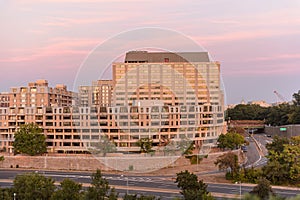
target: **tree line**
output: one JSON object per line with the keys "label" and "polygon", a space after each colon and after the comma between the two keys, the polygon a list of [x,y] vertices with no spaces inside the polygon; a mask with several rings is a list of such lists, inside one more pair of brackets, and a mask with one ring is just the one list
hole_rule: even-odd
{"label": "tree line", "polygon": [[[38,173],[27,173],[16,176],[13,182],[13,188],[0,188],[0,199],[5,200],[9,200],[13,199],[20,200],[95,200],[158,200],[162,198],[154,196],[139,194],[126,194],[121,198],[114,188],[110,186],[108,181],[103,176],[100,170],[98,170],[91,175],[91,185],[87,188],[83,188],[82,184],[67,178],[62,181],[59,186],[55,186],[53,179]],[[213,200],[215,199],[207,189],[207,184],[197,178],[198,176],[186,170],[177,173],[175,182],[180,190],[181,197],[174,197],[174,200]],[[242,197],[242,199],[278,199],[282,200],[285,198],[281,198],[275,196],[269,183],[266,179],[259,179],[257,186],[255,186],[251,192]],[[298,197],[289,199],[290,200],[300,199]]]}
{"label": "tree line", "polygon": [[[9,200],[13,199],[20,200],[83,200],[117,200],[121,199],[115,188],[110,186],[108,181],[103,176],[100,170],[98,170],[91,175],[91,182],[90,187],[84,188],[82,184],[75,181],[67,178],[62,181],[59,186],[55,186],[54,180],[41,174],[33,172],[19,175],[16,176],[13,182],[13,188],[0,188],[0,199],[5,200]],[[156,200],[161,199],[154,196],[146,195],[130,194],[126,194],[122,199],[125,200]]]}
{"label": "tree line", "polygon": [[269,107],[262,107],[258,105],[240,104],[233,108],[227,109],[226,114],[226,120],[264,120],[267,125],[277,126],[291,124],[300,124],[300,89],[298,92],[293,94],[293,104],[285,103]]}

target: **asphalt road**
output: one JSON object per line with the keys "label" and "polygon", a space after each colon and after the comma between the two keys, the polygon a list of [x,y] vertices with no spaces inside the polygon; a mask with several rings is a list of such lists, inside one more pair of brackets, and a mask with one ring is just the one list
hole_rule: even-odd
{"label": "asphalt road", "polygon": [[[105,178],[109,181],[110,185],[114,186],[121,195],[127,193],[135,193],[151,195],[159,196],[163,199],[172,199],[176,197],[180,196],[179,191],[176,185],[173,181],[175,177],[159,176],[144,176],[132,175],[108,174],[103,174]],[[252,190],[253,185],[237,184],[228,184],[208,183],[208,190],[219,197],[223,195],[226,196],[231,195],[237,197],[240,193],[244,194]],[[68,172],[46,171],[37,171],[37,173],[45,174],[45,176],[53,178],[55,181],[59,182],[66,178],[69,178],[85,185],[91,182],[90,173],[84,172]],[[12,187],[12,181],[16,175],[28,172],[34,172],[36,171],[18,170],[0,170],[0,187]],[[278,188],[273,188],[275,192],[281,196],[288,197],[294,196],[300,194],[300,190],[296,190],[289,188],[280,189]]]}

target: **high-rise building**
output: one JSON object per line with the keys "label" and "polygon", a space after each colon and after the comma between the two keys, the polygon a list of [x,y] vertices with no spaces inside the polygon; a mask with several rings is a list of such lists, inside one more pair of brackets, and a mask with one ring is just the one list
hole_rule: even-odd
{"label": "high-rise building", "polygon": [[[150,137],[153,141],[155,145],[159,145],[162,140],[168,139],[179,140],[184,137],[194,141],[196,145],[210,144],[214,144],[218,136],[223,132],[224,128],[223,114],[224,110],[223,93],[220,87],[220,63],[211,61],[207,52],[185,53],[180,53],[158,52],[151,53],[144,51],[134,51],[126,54],[125,63],[113,63],[113,78],[114,86],[113,103],[119,111],[116,114],[116,121],[120,129],[119,133],[125,137],[126,134],[138,139],[146,137]],[[133,140],[126,145],[132,146],[137,141]]]}
{"label": "high-rise building", "polygon": [[79,106],[86,107],[97,106],[106,107],[111,105],[112,93],[112,88],[113,90],[112,84],[112,80],[98,80],[92,82],[92,86],[80,86],[78,95],[79,99]]}

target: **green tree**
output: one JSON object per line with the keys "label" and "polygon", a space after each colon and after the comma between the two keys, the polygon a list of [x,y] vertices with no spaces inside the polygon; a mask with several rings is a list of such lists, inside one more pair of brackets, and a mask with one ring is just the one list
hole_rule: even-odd
{"label": "green tree", "polygon": [[82,190],[82,184],[76,183],[75,181],[68,179],[64,179],[60,184],[60,188],[54,192],[54,193],[51,198],[51,200],[79,200],[83,199],[83,194],[81,190]]}
{"label": "green tree", "polygon": [[0,188],[0,199],[3,200],[11,200],[13,196],[13,193],[11,189],[9,188]]}
{"label": "green tree", "polygon": [[244,137],[241,135],[237,133],[234,133],[230,132],[226,134],[221,134],[218,139],[217,141],[218,143],[218,147],[224,150],[225,149],[227,148],[232,150],[237,148],[243,144],[245,143]]}
{"label": "green tree", "polygon": [[258,186],[257,184],[250,193],[253,194],[257,195],[260,199],[265,200],[267,200],[270,196],[274,194],[274,193],[271,186],[269,181],[265,178],[260,178],[258,182]]}
{"label": "green tree", "polygon": [[[263,172],[267,179],[271,181],[272,184],[295,184],[300,183],[300,147],[299,143],[300,139],[299,136],[287,141],[281,139],[277,139],[272,142],[275,143],[268,146],[269,151],[268,156],[268,161],[267,165],[263,167]],[[288,142],[288,144],[285,143]]]}
{"label": "green tree", "polygon": [[266,146],[267,150],[269,151],[273,151],[277,153],[279,153],[283,151],[284,149],[284,145],[289,144],[290,142],[290,140],[288,138],[275,136],[273,139],[272,143],[268,143]]}
{"label": "green tree", "polygon": [[177,173],[177,177],[175,183],[177,183],[177,187],[180,188],[181,191],[180,192],[183,196],[185,200],[198,200],[209,199],[213,199],[209,192],[207,190],[207,186],[202,180],[198,181],[198,177],[194,174],[186,170],[179,173]]}
{"label": "green tree", "polygon": [[237,174],[238,174],[239,167],[238,162],[238,156],[232,152],[228,152],[218,157],[214,164],[218,166],[220,170],[225,170],[229,169],[230,171],[229,173],[231,176],[232,177]]}
{"label": "green tree", "polygon": [[253,183],[257,183],[258,179],[263,175],[261,168],[256,169],[252,167],[253,168],[244,168],[239,172],[243,174],[241,175],[240,176],[240,177],[243,183],[244,182]]}
{"label": "green tree", "polygon": [[279,126],[289,124],[289,116],[291,112],[292,114],[292,106],[286,103],[285,103],[274,106],[273,106],[268,109],[267,117],[266,118],[266,122],[264,123],[274,126]]}
{"label": "green tree", "polygon": [[287,116],[289,117],[288,120],[289,124],[300,124],[300,105],[296,105],[298,106],[293,106],[293,107],[292,111],[290,115]]}
{"label": "green tree", "polygon": [[133,194],[125,194],[124,198],[122,199],[125,200],[157,200],[161,199],[151,195],[150,196],[148,195],[145,195],[141,194],[143,195]]}
{"label": "green tree", "polygon": [[54,182],[54,180],[46,177],[37,173],[25,173],[27,174],[17,175],[13,182],[13,192],[17,194],[17,199],[28,200],[33,200],[31,199],[38,200],[49,200],[52,195],[55,189]]}
{"label": "green tree", "polygon": [[4,156],[0,156],[0,161],[2,165],[5,159]]}
{"label": "green tree", "polygon": [[102,174],[100,170],[98,168],[95,174],[94,172],[91,177],[92,178],[91,187],[88,188],[85,197],[85,199],[90,200],[103,200],[109,198],[110,200],[114,200],[117,199],[118,195],[119,194],[116,194],[115,190],[110,187],[108,182],[104,177],[103,179]]}
{"label": "green tree", "polygon": [[292,197],[288,198],[288,200],[300,200],[300,195],[299,195]]}
{"label": "green tree", "polygon": [[151,150],[153,146],[153,141],[151,139],[147,138],[141,138],[137,143],[137,144],[140,148],[142,153],[147,153],[151,152]]}
{"label": "green tree", "polygon": [[26,124],[21,126],[19,130],[15,132],[15,139],[13,145],[15,153],[16,152],[24,153],[27,154],[31,156],[38,155],[45,153],[47,151],[46,138],[44,134],[42,134],[42,129],[38,127],[38,125],[31,123],[30,124]]}
{"label": "green tree", "polygon": [[246,193],[243,197],[242,199],[245,200],[260,200],[260,199],[257,195],[248,193]]}
{"label": "green tree", "polygon": [[228,109],[226,113],[226,120],[229,120],[229,118],[232,120],[263,120],[266,118],[268,111],[268,109],[254,104],[241,104],[237,105],[233,108]]}

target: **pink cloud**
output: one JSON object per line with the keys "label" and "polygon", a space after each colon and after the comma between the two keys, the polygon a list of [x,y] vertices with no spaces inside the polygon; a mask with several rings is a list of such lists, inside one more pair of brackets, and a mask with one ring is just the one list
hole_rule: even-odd
{"label": "pink cloud", "polygon": [[253,60],[262,61],[271,61],[275,60],[290,59],[300,59],[300,54],[280,54],[282,55],[277,55],[269,56],[259,57]]}
{"label": "pink cloud", "polygon": [[[6,58],[0,58],[0,62],[12,63],[21,62],[33,61],[41,58],[57,56],[62,56],[71,55],[76,56],[81,55],[83,56],[88,55],[91,49],[99,43],[99,40],[79,39],[57,38],[51,40],[51,44],[47,46],[39,48],[23,49],[15,49],[10,52],[15,56],[8,57],[10,56],[6,56]],[[24,51],[25,52],[29,55],[24,55]]]}
{"label": "pink cloud", "polygon": [[214,43],[226,42],[233,41],[251,39],[261,38],[286,35],[297,34],[295,33],[300,34],[300,30],[298,31],[283,30],[279,31],[269,30],[254,30],[252,31],[247,31],[231,32],[223,34],[213,35],[193,37],[197,42],[198,40],[201,44],[205,44],[208,45]]}
{"label": "pink cloud", "polygon": [[95,18],[77,19],[61,17],[49,17],[46,22],[43,22],[42,25],[47,26],[68,26],[75,25],[90,24],[106,22],[114,21],[123,19],[119,16],[111,16],[107,17]]}

